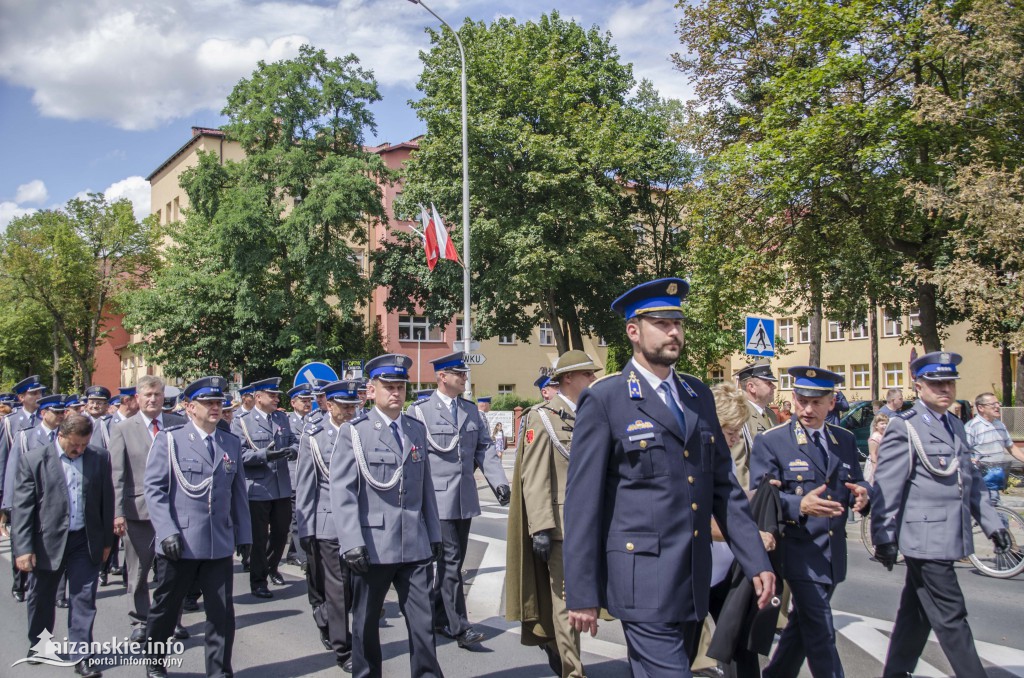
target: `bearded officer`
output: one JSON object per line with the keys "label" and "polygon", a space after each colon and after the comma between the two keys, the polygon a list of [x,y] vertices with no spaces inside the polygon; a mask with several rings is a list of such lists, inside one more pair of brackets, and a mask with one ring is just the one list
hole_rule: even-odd
{"label": "bearded officer", "polygon": [[297,440],[293,433],[286,414],[278,409],[281,378],[275,377],[251,383],[246,390],[253,393],[255,405],[247,415],[237,417],[232,425],[232,432],[241,439],[251,518],[253,541],[250,559],[250,590],[255,597],[266,599],[274,597],[267,587],[268,578],[277,585],[284,585],[284,580],[278,570],[287,543],[291,516],[291,484],[288,460],[297,457]]}
{"label": "bearded officer", "polygon": [[378,624],[380,612],[390,585],[394,584],[409,637],[410,675],[420,677],[442,676],[436,656],[431,599],[431,560],[442,556],[441,531],[432,479],[425,428],[421,422],[402,413],[412,359],[400,354],[386,354],[370,360],[365,367],[370,382],[368,395],[375,403],[373,410],[341,426],[337,453],[330,466],[332,511],[344,561],[353,573],[353,675],[362,678],[382,676],[382,660]]}
{"label": "bearded officer", "polygon": [[[155,534],[156,554],[156,585],[147,621],[146,635],[152,642],[163,643],[171,636],[178,621],[183,600],[193,582],[198,582],[203,595],[206,618],[204,633],[207,676],[227,677],[233,675],[231,661],[235,627],[232,593],[232,555],[237,546],[246,551],[253,541],[241,449],[238,437],[218,429],[227,382],[222,376],[209,376],[188,384],[183,393],[190,423],[167,428],[156,435],[147,460],[145,476],[145,496]],[[146,676],[167,676],[162,654],[152,652]]]}
{"label": "bearded officer", "polygon": [[782,482],[780,497],[785,525],[781,540],[785,579],[790,588],[794,606],[775,652],[763,675],[796,678],[806,657],[812,675],[842,677],[844,673],[836,647],[836,637],[830,602],[837,585],[845,580],[847,569],[846,525],[849,507],[858,512],[867,508],[869,485],[863,480],[854,435],[845,429],[824,423],[826,416],[833,406],[835,387],[843,381],[842,375],[820,368],[800,366],[787,370],[793,378],[793,416],[791,420],[755,438],[750,467],[751,486],[754,490],[766,475]]}
{"label": "bearded officer", "polygon": [[967,619],[967,610],[954,565],[973,552],[972,517],[1000,551],[1011,548],[1012,540],[996,512],[986,499],[986,489],[979,471],[972,463],[963,422],[947,410],[956,400],[956,383],[961,356],[951,352],[933,352],[920,357],[909,365],[919,397],[912,408],[891,418],[879,449],[872,496],[872,535],[877,559],[891,571],[899,552],[904,553],[907,570],[906,581],[892,633],[883,676],[908,676],[915,668],[930,634],[933,630],[956,676],[986,676]]}
{"label": "bearded officer", "polygon": [[443,557],[437,561],[437,569],[433,584],[434,628],[455,639],[460,647],[464,648],[483,640],[483,634],[474,630],[467,619],[462,571],[465,558],[472,518],[481,514],[474,470],[479,467],[502,505],[508,505],[510,492],[507,479],[491,438],[487,421],[475,405],[461,397],[470,370],[461,351],[432,361],[437,381],[437,389],[426,399],[416,401],[406,412],[425,425],[444,550]]}
{"label": "bearded officer", "polygon": [[623,317],[634,354],[621,374],[610,375],[584,390],[578,405],[567,483],[564,532],[565,592],[570,621],[578,632],[597,633],[598,608],[604,607],[622,622],[634,676],[691,676],[689,666],[708,607],[711,572],[711,516],[715,518],[745,573],[752,578],[760,607],[768,604],[775,591],[775,578],[744,492],[731,472],[732,463],[710,391],[698,378],[673,372],[682,348],[682,301],[690,285],[680,278],[666,278],[639,285],[617,299],[611,308]]}
{"label": "bearded officer", "polygon": [[327,649],[334,652],[338,664],[344,671],[352,672],[352,636],[348,620],[352,605],[352,590],[351,573],[340,557],[338,534],[333,516],[330,495],[330,469],[332,460],[339,447],[340,431],[343,424],[353,419],[361,402],[357,392],[359,381],[335,381],[324,387],[328,417],[319,412],[309,418],[300,439],[296,478],[296,522],[301,546],[308,556],[307,582],[314,619],[320,631],[321,641]]}
{"label": "bearded officer", "polygon": [[595,381],[595,371],[601,368],[583,351],[573,350],[565,353],[557,361],[554,372],[560,383],[559,392],[550,400],[530,409],[525,416],[525,434],[518,445],[509,518],[509,547],[507,553],[506,619],[522,622],[521,643],[528,645],[540,645],[547,655],[551,669],[564,678],[582,678],[584,671],[580,655],[580,634],[570,626],[564,599],[563,531],[563,508],[577,402],[583,390]]}

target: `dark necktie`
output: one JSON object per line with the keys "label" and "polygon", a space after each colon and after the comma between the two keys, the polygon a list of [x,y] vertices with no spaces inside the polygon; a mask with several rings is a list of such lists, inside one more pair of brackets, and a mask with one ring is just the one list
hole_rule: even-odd
{"label": "dark necktie", "polygon": [[829,463],[828,454],[822,443],[821,434],[819,431],[815,431],[812,435],[812,439],[819,452],[824,464],[824,468],[828,470]]}
{"label": "dark necktie", "polygon": [[685,415],[676,402],[668,382],[662,382],[658,388],[665,394],[665,402],[668,408],[671,412],[676,420],[682,434],[685,435],[686,431]]}
{"label": "dark necktie", "polygon": [[401,436],[399,432],[398,424],[395,422],[390,423],[390,428],[393,434],[399,450],[401,451],[403,448]]}
{"label": "dark necktie", "polygon": [[453,423],[458,423],[457,418],[457,400],[453,398],[451,404],[450,409]]}
{"label": "dark necktie", "polygon": [[214,463],[215,457],[213,438],[212,434],[206,437],[206,444],[211,463]]}
{"label": "dark necktie", "polygon": [[151,422],[151,429],[153,437],[155,438],[159,431],[159,424],[158,420],[154,418]]}
{"label": "dark necktie", "polygon": [[949,434],[951,439],[955,439],[952,426],[950,420],[950,415],[947,413],[942,416],[941,419],[945,429]]}
{"label": "dark necktie", "polygon": [[56,436],[56,430],[53,430],[49,432],[49,442],[52,442],[51,443],[55,440]]}

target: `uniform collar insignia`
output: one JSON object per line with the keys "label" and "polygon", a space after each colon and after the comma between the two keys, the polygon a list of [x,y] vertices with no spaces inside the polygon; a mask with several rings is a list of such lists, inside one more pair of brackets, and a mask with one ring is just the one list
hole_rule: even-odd
{"label": "uniform collar insignia", "polygon": [[686,392],[691,398],[697,398],[697,394],[693,388],[683,379],[679,379],[679,383],[681,383],[683,388]]}
{"label": "uniform collar insignia", "polygon": [[634,400],[643,399],[640,383],[635,371],[631,371],[627,381],[629,394],[630,398]]}
{"label": "uniform collar insignia", "polygon": [[382,424],[379,420],[374,422],[374,429],[377,430],[381,430],[382,428]]}

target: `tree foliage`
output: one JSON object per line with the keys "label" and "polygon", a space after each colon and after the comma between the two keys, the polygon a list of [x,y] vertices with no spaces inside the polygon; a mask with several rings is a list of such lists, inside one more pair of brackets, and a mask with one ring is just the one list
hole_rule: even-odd
{"label": "tree foliage", "polygon": [[380,158],[362,147],[365,132],[375,129],[369,105],[380,99],[373,74],[359,67],[356,56],[328,59],[324,51],[304,45],[296,58],[269,64],[261,61],[253,75],[236,84],[223,111],[229,121],[223,130],[243,147],[245,159],[221,164],[213,154],[200,154],[199,165],[182,173],[180,181],[191,205],[167,252],[168,265],[151,288],[135,294],[127,306],[126,325],[149,336],[147,352],[174,376],[192,376],[212,370],[241,371],[246,379],[277,373],[290,374],[307,361],[356,358],[367,337],[355,308],[366,301],[369,292],[352,245],[366,245],[368,227],[384,218],[381,185],[392,177]]}

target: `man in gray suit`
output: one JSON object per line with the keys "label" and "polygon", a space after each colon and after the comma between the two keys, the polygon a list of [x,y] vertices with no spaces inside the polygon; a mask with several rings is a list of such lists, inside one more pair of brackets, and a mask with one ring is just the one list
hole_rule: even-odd
{"label": "man in gray suit", "polygon": [[366,363],[374,409],[340,427],[338,450],[330,466],[332,512],[343,558],[353,573],[353,676],[378,678],[383,674],[378,622],[380,611],[390,585],[395,586],[409,636],[411,676],[434,677],[443,675],[437,661],[430,600],[431,560],[441,556],[441,535],[424,426],[420,422],[402,414],[411,360],[405,355],[385,354]]}
{"label": "man in gray suit", "polygon": [[[154,557],[154,531],[145,497],[144,477],[148,455],[154,439],[160,431],[186,423],[186,419],[176,414],[163,414],[164,384],[159,377],[144,375],[138,381],[136,398],[139,405],[139,412],[112,427],[109,448],[112,466],[115,497],[114,520],[114,532],[125,540],[125,564],[128,569],[129,621],[132,628],[130,640],[141,643],[145,638],[145,627],[150,608],[148,580]],[[179,629],[175,635],[183,635]]]}
{"label": "man in gray suit", "polygon": [[349,673],[352,669],[351,655],[352,641],[348,618],[352,603],[351,573],[339,556],[339,539],[332,512],[330,496],[330,466],[337,449],[342,425],[352,419],[360,402],[357,391],[358,381],[334,381],[323,389],[329,415],[310,417],[300,440],[296,477],[296,523],[301,547],[308,555],[307,585],[314,618],[326,648],[334,652],[339,666]]}
{"label": "man in gray suit", "polygon": [[[93,423],[86,417],[74,415],[61,422],[55,441],[26,452],[19,461],[18,478],[12,510],[12,546],[16,564],[21,571],[34,573],[35,581],[28,595],[28,635],[30,646],[37,643],[42,633],[53,631],[55,619],[55,599],[59,580],[66,573],[70,589],[68,640],[72,643],[91,643],[96,610],[97,581],[101,564],[108,556],[113,543],[113,490],[109,457],[106,451],[89,445]],[[76,662],[75,671],[80,676],[98,677],[103,674],[90,665],[89,656],[78,654],[69,657]]]}
{"label": "man in gray suit", "polygon": [[283,585],[285,581],[277,570],[287,543],[291,518],[291,502],[292,490],[288,461],[297,458],[297,439],[293,433],[286,414],[278,410],[280,377],[274,377],[251,383],[246,390],[254,394],[255,406],[249,413],[235,417],[231,431],[241,439],[251,518],[253,541],[250,562],[250,587],[253,595],[264,599],[273,597],[267,587],[268,578],[277,585]]}
{"label": "man in gray suit", "polygon": [[474,631],[467,618],[462,571],[472,518],[481,514],[474,470],[480,468],[502,506],[508,504],[510,496],[508,481],[492,441],[487,422],[476,405],[461,398],[470,369],[465,360],[465,353],[457,352],[432,361],[438,385],[430,397],[414,403],[406,413],[424,423],[426,429],[432,476],[441,528],[444,553],[437,563],[437,570],[433,584],[434,628],[456,639],[459,646],[464,648],[481,641],[484,634]]}
{"label": "man in gray suit", "polygon": [[[245,550],[253,542],[240,445],[237,436],[217,429],[228,381],[221,376],[208,376],[193,382],[184,391],[190,423],[158,432],[148,457],[144,479],[146,500],[155,534],[157,578],[145,634],[153,643],[163,643],[172,635],[184,598],[193,582],[197,581],[204,597],[206,620],[204,636],[207,676],[232,676],[231,657],[235,628],[232,592],[232,554],[239,545]],[[166,676],[162,655],[152,648],[146,676],[159,677]]]}
{"label": "man in gray suit", "polygon": [[956,399],[957,366],[962,360],[960,354],[936,351],[918,358],[910,366],[919,398],[911,409],[891,418],[880,446],[872,496],[872,533],[877,559],[891,571],[901,550],[906,559],[907,575],[886,658],[883,676],[907,676],[913,671],[924,648],[930,631],[934,631],[956,677],[987,675],[975,647],[954,565],[973,551],[972,516],[1000,550],[1009,548],[1012,540],[994,510],[984,498],[984,484],[977,469],[972,465],[963,422],[946,411]]}

